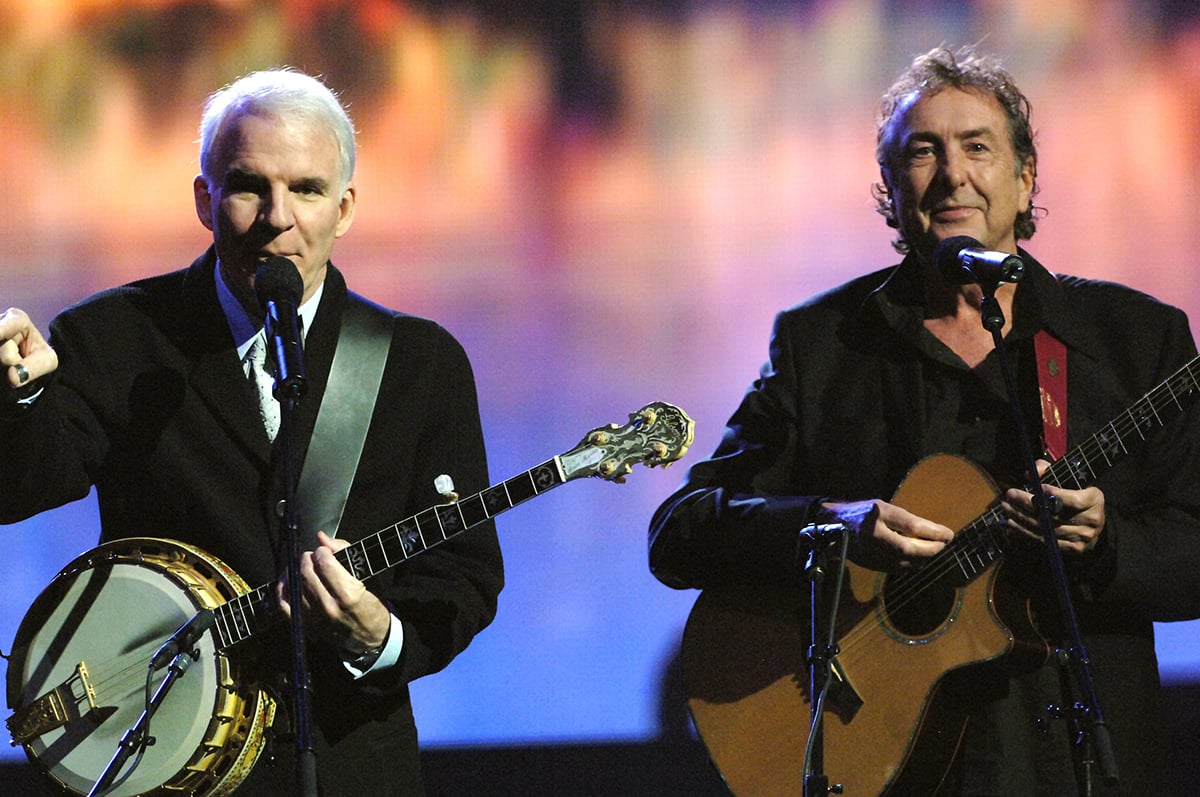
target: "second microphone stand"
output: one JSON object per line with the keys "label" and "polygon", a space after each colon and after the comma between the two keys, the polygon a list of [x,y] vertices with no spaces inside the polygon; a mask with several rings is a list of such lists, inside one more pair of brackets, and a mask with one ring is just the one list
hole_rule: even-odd
{"label": "second microphone stand", "polygon": [[[1088,656],[1082,637],[1062,557],[1054,530],[1054,522],[1050,509],[1050,498],[1043,487],[1030,444],[1028,429],[1021,412],[1015,378],[1003,337],[1005,317],[994,294],[998,283],[980,284],[982,290],[981,313],[983,325],[992,335],[1004,381],[1026,471],[1030,482],[1029,490],[1032,494],[1060,612],[1070,645],[1069,649],[1060,652],[1057,659],[1060,666],[1068,667],[1080,692],[1083,718],[1078,744],[1093,745],[1103,781],[1111,786],[1117,782],[1118,774],[1108,730],[1097,699]],[[1091,772],[1086,770],[1084,787],[1090,793]],[[1085,770],[1090,768],[1090,755],[1085,754]]]}
{"label": "second microphone stand", "polygon": [[[803,797],[822,797],[831,793],[842,794],[842,784],[832,783],[824,768],[824,706],[833,682],[833,660],[838,652],[836,641],[838,608],[843,587],[850,535],[844,524],[835,523],[821,525],[811,524],[801,531],[799,540],[808,545],[809,550],[804,572],[810,583],[810,598],[809,613],[810,643],[807,660],[809,674],[810,728],[803,765]],[[839,549],[834,590],[828,596],[828,607],[823,599],[825,592],[824,578],[829,556],[835,546]]]}

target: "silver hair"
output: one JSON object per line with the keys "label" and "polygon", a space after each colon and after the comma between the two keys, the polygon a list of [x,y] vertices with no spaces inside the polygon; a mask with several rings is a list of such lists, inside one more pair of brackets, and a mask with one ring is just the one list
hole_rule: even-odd
{"label": "silver hair", "polygon": [[200,172],[211,184],[219,175],[214,174],[217,143],[228,121],[245,114],[263,113],[275,116],[296,116],[315,124],[328,127],[336,137],[340,156],[340,194],[353,178],[356,159],[355,129],[349,115],[335,93],[318,79],[292,68],[282,67],[249,73],[214,93],[206,101],[200,124]]}

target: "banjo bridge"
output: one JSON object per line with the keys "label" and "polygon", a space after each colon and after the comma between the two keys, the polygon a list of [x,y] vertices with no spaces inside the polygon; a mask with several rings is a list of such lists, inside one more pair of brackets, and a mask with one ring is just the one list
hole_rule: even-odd
{"label": "banjo bridge", "polygon": [[80,661],[65,682],[15,712],[6,722],[12,737],[12,746],[24,744],[47,732],[63,726],[82,716],[79,707],[82,702],[87,701],[89,712],[98,710],[95,691],[91,683],[85,661]]}

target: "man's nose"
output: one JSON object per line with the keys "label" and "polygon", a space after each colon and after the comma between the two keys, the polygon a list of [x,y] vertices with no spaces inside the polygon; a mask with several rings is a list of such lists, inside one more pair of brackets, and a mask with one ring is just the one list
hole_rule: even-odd
{"label": "man's nose", "polygon": [[952,150],[944,153],[941,159],[941,171],[944,178],[951,186],[961,185],[966,181],[967,167],[965,155]]}
{"label": "man's nose", "polygon": [[273,228],[281,231],[289,229],[294,225],[294,215],[293,198],[290,190],[285,186],[272,187],[270,192],[264,197],[260,215],[263,221]]}

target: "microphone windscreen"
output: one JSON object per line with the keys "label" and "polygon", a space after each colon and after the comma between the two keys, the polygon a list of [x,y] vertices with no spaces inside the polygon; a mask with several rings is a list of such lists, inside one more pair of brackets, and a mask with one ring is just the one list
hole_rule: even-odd
{"label": "microphone windscreen", "polygon": [[981,242],[968,235],[961,235],[947,238],[939,242],[934,251],[933,260],[935,268],[947,281],[954,283],[961,283],[961,265],[959,261],[959,256],[963,250],[968,249],[982,250],[984,248]]}
{"label": "microphone windscreen", "polygon": [[303,282],[298,269],[292,261],[283,256],[275,255],[267,258],[257,266],[255,281],[255,293],[261,305],[265,308],[268,301],[289,301],[298,306],[303,292]]}

